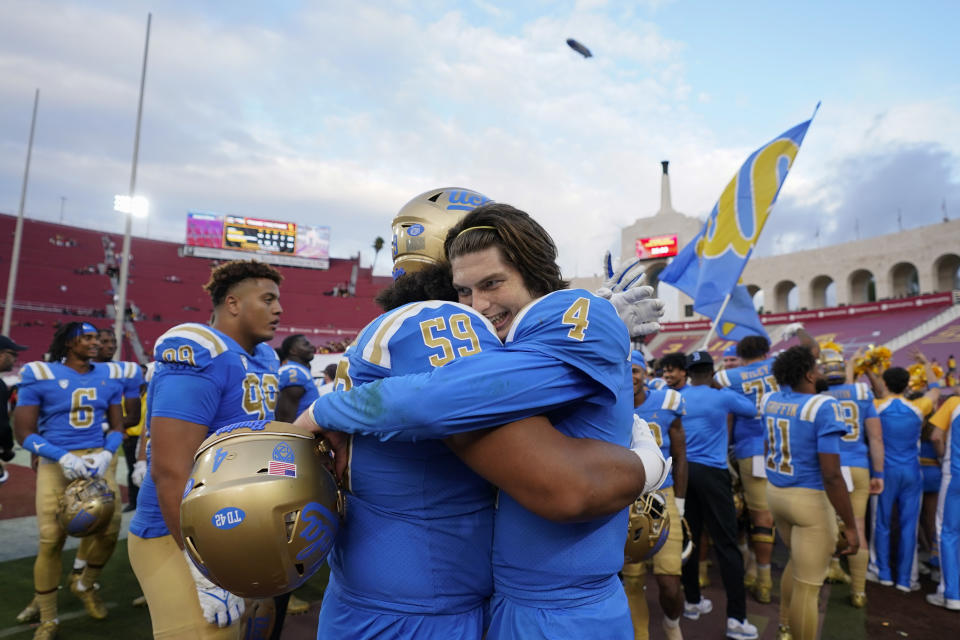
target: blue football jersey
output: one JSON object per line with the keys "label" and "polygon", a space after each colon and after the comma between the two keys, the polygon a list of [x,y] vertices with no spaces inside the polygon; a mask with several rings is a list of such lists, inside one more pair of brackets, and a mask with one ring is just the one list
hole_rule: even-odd
{"label": "blue football jersey", "polygon": [[[486,351],[473,357],[458,359],[429,373],[382,379],[346,392],[322,396],[314,404],[314,416],[319,424],[344,432],[378,434],[382,438],[441,438],[452,433],[495,426],[533,415],[546,415],[557,429],[569,436],[593,438],[628,446],[632,422],[632,388],[629,335],[611,303],[584,290],[560,290],[533,301],[518,313],[502,349]],[[501,492],[495,526],[494,551],[494,575],[499,593],[556,608],[580,597],[596,597],[599,591],[620,588],[616,574],[623,565],[622,552],[628,517],[626,509],[612,516],[582,523],[552,523],[529,512],[506,494]]]}
{"label": "blue football jersey", "polygon": [[723,469],[727,468],[727,446],[728,440],[727,415],[732,413],[739,418],[754,416],[757,408],[750,399],[741,394],[730,389],[716,389],[707,385],[694,385],[688,384],[679,391],[685,400],[686,413],[683,421],[686,440],[686,452],[688,461]]}
{"label": "blue football jersey", "polygon": [[649,378],[646,382],[647,389],[656,390],[661,390],[668,387],[667,382],[662,378],[657,377],[653,378]]}
{"label": "blue football jersey", "polygon": [[867,384],[862,383],[832,385],[825,393],[837,399],[840,406],[841,415],[846,427],[846,432],[841,439],[840,446],[841,463],[846,466],[865,468],[870,468],[865,422],[866,419],[878,416],[875,406],[874,396]]}
{"label": "blue football jersey", "polygon": [[297,411],[298,416],[310,406],[317,397],[319,397],[319,392],[309,369],[301,364],[289,361],[281,366],[278,373],[280,391],[288,387],[302,387],[304,392],[299,401]]}
{"label": "blue football jersey", "polygon": [[106,362],[104,363],[94,363],[98,366],[107,368],[110,378],[120,381],[122,385],[124,398],[140,398],[140,388],[144,382],[142,371],[140,365],[134,362]]}
{"label": "blue football jersey", "polygon": [[840,440],[847,430],[842,418],[840,406],[834,398],[821,394],[816,395],[799,393],[789,390],[767,393],[761,400],[761,417],[767,432],[766,472],[769,482],[778,487],[799,487],[823,490],[822,474],[818,455],[823,452],[839,454]]}
{"label": "blue football jersey", "polygon": [[80,373],[62,363],[50,363],[37,361],[26,364],[22,369],[17,406],[39,406],[37,433],[51,444],[69,450],[103,447],[105,443],[102,424],[107,422],[107,415],[110,405],[121,403],[122,386],[117,381],[109,379],[107,368],[92,365],[86,373]]}
{"label": "blue football jersey", "polygon": [[881,421],[884,450],[885,468],[891,465],[904,465],[919,468],[919,457],[920,437],[924,419],[934,409],[929,399],[922,397],[915,400],[908,400],[898,394],[881,399],[876,408]]}
{"label": "blue football jersey", "polygon": [[[374,436],[353,435],[351,447],[350,482],[345,521],[329,559],[332,586],[342,601],[363,609],[396,614],[455,614],[480,606],[493,590],[490,556],[492,547],[494,490],[437,439],[415,443],[396,440],[382,442]],[[490,322],[471,308],[454,302],[427,301],[405,305],[378,317],[360,333],[338,365],[335,388],[346,390],[391,376],[423,372],[487,351],[503,348]],[[420,401],[416,396],[409,397],[411,404]]]}
{"label": "blue football jersey", "polygon": [[[556,409],[574,401],[595,397],[595,403],[616,400],[624,388],[618,372],[604,371],[604,362],[618,362],[630,373],[628,341],[625,328],[610,303],[583,290],[561,290],[535,300],[522,310],[529,317],[521,324],[519,313],[502,350],[482,352],[475,357],[458,359],[431,372],[382,379],[344,393],[322,395],[313,405],[313,417],[320,426],[351,434],[376,434],[382,439],[439,439],[453,434],[496,426]],[[608,439],[612,432],[584,436]],[[632,399],[632,381],[626,390]],[[587,324],[595,329],[586,334]],[[556,349],[554,341],[565,347]],[[622,425],[605,428],[619,430]]]}
{"label": "blue football jersey", "polygon": [[[640,406],[634,408],[633,413],[646,421],[665,458],[670,457],[670,441],[669,429],[674,420],[685,415],[685,402],[680,393],[675,390],[668,388],[663,390],[653,391],[648,391],[646,399]],[[661,488],[668,488],[674,486],[673,477],[670,473]]]}
{"label": "blue football jersey", "polygon": [[[258,344],[251,355],[230,337],[212,327],[196,323],[185,323],[171,328],[157,340],[154,352],[156,366],[148,389],[146,425],[155,417],[173,418],[206,426],[208,435],[226,425],[247,420],[273,419],[279,390],[278,371],[279,361],[274,350],[265,343]],[[152,451],[148,448],[148,471],[139,492],[136,511],[129,530],[141,538],[160,537],[169,533],[159,508],[155,485],[151,477]]]}
{"label": "blue football jersey", "polygon": [[[729,370],[718,371],[714,378],[721,386],[742,394],[750,399],[759,412],[760,399],[764,394],[780,390],[772,371],[773,357]],[[757,415],[750,417],[736,416],[733,431],[734,452],[736,459],[741,459],[764,454],[764,430],[759,417]]]}

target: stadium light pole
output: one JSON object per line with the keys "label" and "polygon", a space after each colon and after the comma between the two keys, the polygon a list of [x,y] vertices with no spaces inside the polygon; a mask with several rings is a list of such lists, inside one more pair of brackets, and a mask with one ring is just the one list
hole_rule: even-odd
{"label": "stadium light pole", "polygon": [[31,158],[39,96],[39,90],[37,87],[35,94],[24,175],[21,192],[18,214],[10,263],[7,291],[2,322],[2,335],[9,335],[10,331],[13,307],[15,287],[18,270],[21,245],[25,203]]}
{"label": "stadium light pole", "polygon": [[[129,211],[125,213],[125,230],[122,251],[122,257],[115,311],[115,325],[114,330],[117,349],[114,355],[114,360],[120,360],[122,356],[129,266],[132,220],[135,208],[134,203],[137,199],[135,195],[136,179],[143,101],[148,55],[150,30],[152,14],[148,13],[140,86],[137,116],[128,201],[127,202]],[[115,198],[115,208],[124,204],[122,197],[119,202]],[[143,215],[147,213],[144,207]],[[145,203],[145,199],[139,199]]]}

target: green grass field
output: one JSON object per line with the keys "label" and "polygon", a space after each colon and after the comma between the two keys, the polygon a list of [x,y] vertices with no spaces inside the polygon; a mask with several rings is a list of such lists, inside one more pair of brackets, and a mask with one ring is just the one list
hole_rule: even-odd
{"label": "green grass field", "polygon": [[[93,620],[86,614],[80,601],[69,592],[67,579],[76,551],[66,551],[63,555],[63,575],[59,597],[60,637],[79,640],[101,640],[106,637],[120,640],[147,640],[152,638],[149,614],[146,607],[132,607],[131,601],[142,593],[128,561],[126,540],[120,540],[113,556],[104,569],[101,578],[102,596],[109,610],[109,618],[101,621]],[[0,638],[23,639],[32,638],[36,624],[18,624],[15,617],[29,602],[33,594],[32,570],[34,559],[31,557],[0,563],[0,573],[3,577],[0,587]],[[320,602],[327,579],[326,567],[296,592],[299,597],[310,602]],[[285,629],[284,637],[292,636]]]}

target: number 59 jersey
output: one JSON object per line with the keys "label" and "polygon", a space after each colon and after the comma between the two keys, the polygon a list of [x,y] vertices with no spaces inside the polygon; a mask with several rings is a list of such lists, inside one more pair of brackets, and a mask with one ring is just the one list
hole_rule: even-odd
{"label": "number 59 jersey", "polygon": [[22,369],[18,400],[18,406],[39,406],[38,433],[53,445],[69,450],[103,447],[104,435],[100,425],[106,421],[109,405],[121,403],[122,386],[110,377],[108,368],[94,364],[86,373],[81,373],[59,362],[51,363],[37,361],[26,364]]}
{"label": "number 59 jersey", "polygon": [[[155,417],[173,418],[206,426],[208,436],[221,427],[240,421],[273,419],[279,391],[278,377],[279,361],[274,350],[265,343],[258,344],[251,355],[230,337],[212,327],[196,323],[185,323],[171,328],[157,340],[154,352],[156,365],[147,396],[147,428]],[[138,494],[138,508],[129,529],[141,538],[159,537],[168,533],[157,502],[156,489],[149,470]],[[148,447],[148,468],[152,468],[152,448]]]}
{"label": "number 59 jersey", "polygon": [[841,465],[862,468],[869,468],[868,448],[865,430],[865,419],[878,417],[874,401],[874,395],[865,383],[855,383],[853,384],[842,384],[831,386],[825,393],[837,399],[840,406],[841,416],[846,427],[846,432],[841,438],[840,447]]}
{"label": "number 59 jersey", "polygon": [[[493,538],[493,489],[438,440],[404,442],[393,439],[383,442],[374,436],[353,435],[350,456],[350,492],[347,496],[346,519],[329,558],[332,584],[338,598],[354,606],[383,613],[450,614],[480,606],[492,591],[491,547]],[[452,302],[430,301],[407,304],[380,316],[361,332],[339,363],[334,389],[343,391],[390,376],[427,372],[461,358],[503,348],[491,325],[483,316],[467,306]],[[332,637],[343,630],[325,628],[328,619],[321,617],[321,635]],[[414,393],[407,398],[411,404],[423,401]],[[387,531],[391,544],[383,543]]]}

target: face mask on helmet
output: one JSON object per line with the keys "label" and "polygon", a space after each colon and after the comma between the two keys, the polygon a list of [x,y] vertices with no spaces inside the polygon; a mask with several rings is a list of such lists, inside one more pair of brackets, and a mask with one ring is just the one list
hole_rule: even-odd
{"label": "face mask on helmet", "polygon": [[820,353],[819,362],[821,372],[829,385],[845,383],[846,378],[845,363],[842,354],[834,349],[822,349]]}
{"label": "face mask on helmet", "polygon": [[201,444],[181,504],[181,533],[188,553],[201,572],[223,588],[241,597],[267,598],[291,591],[302,584],[319,569],[331,548],[341,524],[343,508],[342,496],[329,467],[330,460],[321,443],[311,432],[287,423],[271,421],[249,421],[222,428]]}
{"label": "face mask on helmet", "polygon": [[108,524],[114,513],[115,507],[115,495],[103,478],[77,479],[69,484],[60,498],[57,515],[60,525],[68,535],[76,537],[85,537],[99,532]]}
{"label": "face mask on helmet", "polygon": [[406,273],[418,271],[426,266],[440,263],[445,259],[444,244],[448,230],[456,224],[466,213],[492,200],[479,193],[468,189],[451,187],[435,189],[416,196],[403,207],[393,220],[391,250],[394,263],[393,275],[395,279]]}
{"label": "face mask on helmet", "polygon": [[624,557],[625,563],[634,563],[646,560],[656,554],[666,541],[669,534],[670,522],[665,498],[661,492],[652,492],[639,497],[630,508],[628,535],[624,551]]}

